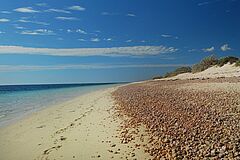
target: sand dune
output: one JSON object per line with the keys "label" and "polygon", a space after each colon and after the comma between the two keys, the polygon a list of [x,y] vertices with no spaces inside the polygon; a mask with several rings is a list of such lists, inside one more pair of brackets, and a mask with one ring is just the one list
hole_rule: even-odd
{"label": "sand dune", "polygon": [[197,73],[186,73],[180,74],[176,76],[168,78],[165,78],[161,80],[179,79],[185,79],[202,78],[209,78],[226,77],[240,77],[240,67],[236,67],[235,64],[225,64],[225,65],[221,67],[217,66],[214,66],[207,69],[201,72]]}

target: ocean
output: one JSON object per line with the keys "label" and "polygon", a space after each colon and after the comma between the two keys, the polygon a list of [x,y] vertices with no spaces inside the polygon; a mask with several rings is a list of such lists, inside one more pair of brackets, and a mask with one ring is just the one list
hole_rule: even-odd
{"label": "ocean", "polygon": [[85,93],[86,93],[100,89],[106,88],[118,85],[117,83],[100,83],[96,84],[92,83],[93,84],[52,84],[30,85],[0,85],[0,127],[4,126],[21,118],[33,112],[39,111],[39,110],[49,106],[62,103],[62,102],[67,101]]}

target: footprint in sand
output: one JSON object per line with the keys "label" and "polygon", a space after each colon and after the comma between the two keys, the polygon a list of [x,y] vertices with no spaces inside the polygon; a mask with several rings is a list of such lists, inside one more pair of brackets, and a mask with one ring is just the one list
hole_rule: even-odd
{"label": "footprint in sand", "polygon": [[46,125],[42,125],[37,127],[35,128],[42,128],[46,127]]}

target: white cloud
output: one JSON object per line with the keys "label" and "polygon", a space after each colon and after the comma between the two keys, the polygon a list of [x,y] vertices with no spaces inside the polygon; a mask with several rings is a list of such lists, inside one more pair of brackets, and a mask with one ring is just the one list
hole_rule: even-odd
{"label": "white cloud", "polygon": [[23,8],[18,8],[13,10],[17,12],[28,13],[35,13],[40,11],[35,10],[31,7],[21,7]]}
{"label": "white cloud", "polygon": [[64,13],[70,14],[72,12],[60,9],[52,9],[54,8],[46,10],[46,12],[51,12]]}
{"label": "white cloud", "polygon": [[6,11],[1,11],[2,14],[10,14],[12,12]]}
{"label": "white cloud", "polygon": [[52,31],[47,29],[38,29],[36,30],[27,30],[20,32],[20,34],[27,35],[54,35],[56,34]]}
{"label": "white cloud", "polygon": [[81,64],[57,65],[40,66],[24,65],[0,65],[0,72],[8,72],[27,71],[32,71],[51,70],[59,70],[78,69],[104,69],[123,68],[157,68],[176,67],[189,66],[192,64],[108,64],[94,63],[90,63],[88,64]]}
{"label": "white cloud", "polygon": [[74,31],[70,29],[67,29],[68,34],[69,33],[72,33]]}
{"label": "white cloud", "polygon": [[231,50],[231,49],[228,44],[225,44],[219,48],[223,51]]}
{"label": "white cloud", "polygon": [[70,29],[65,30],[69,33],[74,33],[87,34],[87,32],[81,29],[75,29],[77,30]]}
{"label": "white cloud", "polygon": [[35,5],[42,7],[47,6],[47,3],[38,3]]}
{"label": "white cloud", "polygon": [[78,39],[79,41],[83,41],[83,42],[87,40],[83,39]]}
{"label": "white cloud", "polygon": [[90,41],[95,42],[99,42],[101,40],[98,38],[91,38]]}
{"label": "white cloud", "polygon": [[114,13],[106,12],[102,12],[101,15],[105,16],[109,16],[120,15],[118,13]]}
{"label": "white cloud", "polygon": [[142,46],[122,47],[102,48],[70,48],[66,49],[44,48],[36,48],[17,46],[0,46],[0,54],[23,54],[42,55],[63,56],[140,56],[157,55],[167,53],[173,53],[179,50],[173,47],[167,47],[162,45],[160,46]]}
{"label": "white cloud", "polygon": [[177,38],[179,37],[168,34],[163,34],[160,36],[166,38],[170,38],[179,39]]}
{"label": "white cloud", "polygon": [[199,5],[197,6],[201,6],[210,4],[210,2],[202,2],[197,4]]}
{"label": "white cloud", "polygon": [[67,9],[78,11],[82,11],[87,10],[83,7],[79,6],[72,6]]}
{"label": "white cloud", "polygon": [[213,47],[207,48],[201,49],[205,52],[210,52],[214,51],[215,48],[214,47],[215,46],[211,46]]}
{"label": "white cloud", "polygon": [[18,22],[27,23],[31,23],[41,25],[49,25],[49,23],[36,21],[33,21],[21,19],[19,20],[18,21]]}
{"label": "white cloud", "polygon": [[104,38],[105,41],[112,41],[112,38]]}
{"label": "white cloud", "polygon": [[81,29],[77,29],[76,32],[79,33],[83,34],[87,34],[87,32]]}
{"label": "white cloud", "polygon": [[129,43],[133,41],[134,40],[126,40],[125,42]]}
{"label": "white cloud", "polygon": [[25,27],[17,26],[14,27],[17,29],[27,29]]}
{"label": "white cloud", "polygon": [[172,35],[164,34],[160,35],[165,38],[169,38],[173,36]]}
{"label": "white cloud", "polygon": [[6,32],[0,31],[0,34],[4,34]]}
{"label": "white cloud", "polygon": [[136,17],[136,15],[131,13],[129,13],[125,16],[134,17]]}
{"label": "white cloud", "polygon": [[60,37],[56,39],[59,40],[61,41],[64,40],[64,39]]}
{"label": "white cloud", "polygon": [[0,20],[0,24],[2,22],[9,22],[10,20],[5,18],[1,18]]}
{"label": "white cloud", "polygon": [[61,20],[78,20],[78,18],[74,17],[56,17],[56,19]]}

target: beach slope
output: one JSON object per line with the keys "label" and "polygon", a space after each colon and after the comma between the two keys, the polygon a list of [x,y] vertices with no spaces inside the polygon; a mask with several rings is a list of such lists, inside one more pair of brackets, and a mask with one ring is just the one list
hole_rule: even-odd
{"label": "beach slope", "polygon": [[118,130],[121,125],[122,121],[117,115],[114,115],[114,102],[110,94],[117,88],[111,88],[92,92],[81,96],[77,98],[59,105],[53,106],[38,112],[34,113],[28,117],[20,121],[6,127],[0,129],[0,159],[9,160],[58,159],[56,160],[65,159],[69,160],[72,159],[118,159],[131,157],[132,159],[137,158],[148,158],[147,156],[141,148],[135,150],[134,143],[128,144],[121,143]]}

